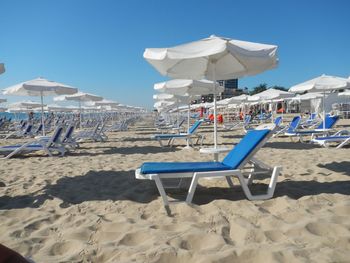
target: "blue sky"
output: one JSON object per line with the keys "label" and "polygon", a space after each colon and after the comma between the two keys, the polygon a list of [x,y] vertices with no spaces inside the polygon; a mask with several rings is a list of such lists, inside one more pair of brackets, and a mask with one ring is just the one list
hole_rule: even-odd
{"label": "blue sky", "polygon": [[[83,91],[93,93],[125,104],[152,107],[153,83],[166,80],[141,57],[146,47],[168,47],[207,37],[213,34],[241,40],[279,45],[279,64],[278,68],[253,77],[247,77],[239,80],[239,86],[251,88],[261,83],[272,85],[290,86],[325,73],[345,77],[350,76],[350,36],[349,32],[350,18],[350,0],[309,0],[281,1],[273,0],[257,1],[209,0],[179,0],[175,1],[159,0],[127,0],[121,1],[105,0],[2,0],[0,11],[1,36],[0,41],[0,62],[4,62],[7,70],[0,78],[0,89],[40,76],[76,87]],[[19,99],[7,97],[11,102]]]}

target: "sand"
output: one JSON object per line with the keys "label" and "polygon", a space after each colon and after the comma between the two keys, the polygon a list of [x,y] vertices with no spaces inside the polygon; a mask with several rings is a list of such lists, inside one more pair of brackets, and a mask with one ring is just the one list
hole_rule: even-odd
{"label": "sand", "polygon": [[[37,262],[245,262],[350,262],[350,156],[349,147],[342,149],[327,149],[308,144],[292,143],[289,138],[272,138],[256,156],[270,165],[283,165],[283,171],[278,181],[274,198],[263,201],[248,201],[239,186],[229,189],[224,179],[207,180],[202,179],[191,206],[184,203],[171,204],[171,217],[167,213],[153,181],[135,179],[134,170],[146,161],[205,161],[213,159],[211,155],[201,154],[197,150],[181,150],[185,143],[179,140],[180,146],[169,149],[160,147],[156,141],[149,140],[154,131],[150,122],[145,121],[130,127],[130,131],[110,133],[108,143],[82,143],[80,148],[64,157],[47,157],[40,153],[28,157],[0,160],[0,181],[6,185],[0,188],[0,242]],[[243,135],[243,131],[225,131],[220,129],[219,143],[228,147],[238,142]],[[198,130],[206,135],[205,144],[212,145],[211,127],[206,126]],[[185,191],[173,190],[168,196],[185,200]],[[350,122],[342,120],[340,124],[349,127]],[[18,142],[22,140],[11,140],[7,143]]]}

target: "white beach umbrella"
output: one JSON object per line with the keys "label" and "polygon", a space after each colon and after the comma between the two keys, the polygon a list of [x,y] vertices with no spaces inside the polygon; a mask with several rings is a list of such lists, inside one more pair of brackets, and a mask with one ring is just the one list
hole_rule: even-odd
{"label": "white beach umbrella", "polygon": [[[9,105],[10,108],[22,108],[31,109],[41,107],[42,104],[37,102],[29,101],[23,101],[19,102],[16,102]],[[46,106],[44,103],[43,106]]]}
{"label": "white beach umbrella", "polygon": [[43,78],[39,78],[24,82],[18,84],[5,89],[2,93],[6,95],[29,96],[40,96],[41,100],[41,119],[43,127],[43,135],[45,135],[44,119],[43,108],[44,103],[43,102],[43,96],[52,96],[66,94],[73,94],[77,92],[77,89],[67,85],[53,81],[48,80]]}
{"label": "white beach umbrella", "polygon": [[80,123],[80,128],[82,127],[81,124],[82,120],[81,111],[82,107],[81,103],[84,102],[89,102],[93,101],[94,102],[103,100],[103,97],[96,95],[79,91],[79,92],[76,93],[72,95],[65,95],[56,97],[52,100],[57,101],[76,101],[79,103],[80,115],[79,113]]}
{"label": "white beach umbrella", "polygon": [[295,97],[295,95],[294,93],[281,90],[272,88],[270,88],[266,90],[256,94],[252,95],[248,100],[252,101],[267,102],[273,102],[273,100],[277,101],[279,100],[283,100],[289,98]]}
{"label": "white beach umbrella", "polygon": [[[217,80],[223,80],[258,74],[268,69],[276,67],[277,63],[277,58],[276,54],[277,46],[248,42],[214,36],[190,43],[168,48],[150,48],[146,49],[143,55],[146,60],[162,74],[173,78],[200,79],[207,79],[215,81]],[[214,146],[217,147],[217,134],[216,101],[216,96],[214,96]],[[217,85],[213,85],[213,93],[216,94],[215,89]]]}
{"label": "white beach umbrella", "polygon": [[342,96],[350,96],[350,90],[346,90],[343,92],[341,92],[337,95]]}
{"label": "white beach umbrella", "polygon": [[[188,133],[190,128],[190,101],[198,97],[198,96],[210,94],[214,93],[213,89],[214,81],[203,80],[179,79],[175,79],[163,82],[154,84],[154,89],[160,92],[165,92],[169,94],[188,96],[189,100],[188,101],[188,114],[187,119]],[[218,94],[224,91],[224,87],[217,84],[215,90],[217,95]],[[186,148],[190,148],[188,140]]]}
{"label": "white beach umbrella", "polygon": [[94,104],[96,106],[109,106],[113,107],[114,106],[118,106],[119,104],[120,103],[113,101],[104,99],[100,101],[95,101]]}
{"label": "white beach umbrella", "polygon": [[5,68],[4,63],[0,63],[0,74],[4,73],[5,72]]}
{"label": "white beach umbrella", "polygon": [[[245,103],[249,100],[247,99],[251,96],[244,94],[240,94],[242,95],[236,96],[229,98],[228,103],[228,105],[232,105],[243,104],[243,114],[245,117]],[[233,107],[235,108],[235,106],[230,106]]]}
{"label": "white beach umbrella", "polygon": [[289,98],[286,100],[295,101],[299,101],[299,102],[303,100],[310,100],[324,97],[322,93],[313,92],[309,92],[311,93],[307,93],[300,95],[298,94],[294,97]]}
{"label": "white beach umbrella", "polygon": [[331,91],[336,90],[350,88],[350,80],[345,78],[338,77],[334,76],[322,75],[320,76],[315,78],[299,84],[291,87],[288,91],[295,93],[302,93],[306,91],[309,92],[323,92],[323,129],[325,129],[325,119],[326,115],[325,110],[325,95],[327,91]]}
{"label": "white beach umbrella", "polygon": [[256,94],[251,97],[256,98],[257,98],[256,100],[264,101],[268,101],[282,99],[294,97],[295,95],[294,93],[276,89],[272,88],[266,90]]}

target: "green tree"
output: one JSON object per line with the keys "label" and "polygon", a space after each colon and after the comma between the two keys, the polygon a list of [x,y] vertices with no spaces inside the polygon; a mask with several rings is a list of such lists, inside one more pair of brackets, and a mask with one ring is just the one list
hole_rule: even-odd
{"label": "green tree", "polygon": [[265,83],[263,83],[259,85],[253,88],[253,89],[250,93],[250,95],[253,95],[261,92],[267,90],[267,84]]}
{"label": "green tree", "polygon": [[275,89],[284,91],[288,91],[288,89],[282,86],[274,85],[276,86],[272,86],[269,88],[274,88]]}

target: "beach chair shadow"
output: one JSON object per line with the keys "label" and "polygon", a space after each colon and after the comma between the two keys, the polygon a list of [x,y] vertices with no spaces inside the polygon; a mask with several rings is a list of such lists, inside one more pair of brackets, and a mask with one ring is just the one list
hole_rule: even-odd
{"label": "beach chair shadow", "polygon": [[291,142],[279,142],[273,141],[275,142],[270,142],[266,143],[265,147],[269,148],[282,149],[297,150],[299,150],[304,149],[302,150],[309,149],[315,149],[315,146],[311,144],[298,144]]}
{"label": "beach chair shadow", "polygon": [[[350,161],[343,161],[341,162],[335,162],[324,164],[318,164],[317,166],[321,168],[325,168],[332,171],[339,173],[343,173],[345,175],[350,176]],[[349,187],[349,191],[350,193],[350,189]]]}
{"label": "beach chair shadow", "polygon": [[[319,182],[315,181],[299,181],[285,180],[278,183],[278,187],[275,191],[274,196],[275,200],[277,198],[286,196],[295,200],[308,196],[314,196],[322,194],[337,194],[350,195],[350,181]],[[207,187],[199,186],[197,190],[196,194],[193,200],[193,204],[200,205],[205,205],[216,200],[227,200],[232,201],[247,200],[242,189],[236,188],[236,189],[220,187]],[[266,191],[266,185],[262,183],[258,183],[254,185],[254,192],[262,192]],[[183,193],[175,192],[169,192],[168,194],[173,198],[179,199],[183,198]]]}
{"label": "beach chair shadow", "polygon": [[109,200],[114,201],[127,200],[142,203],[148,203],[158,198],[157,189],[151,182],[140,182],[134,178],[134,171],[90,171],[83,176],[67,177],[58,180],[56,184],[52,185],[48,185],[45,189],[45,193],[49,196],[55,197],[62,200],[61,207],[67,207],[73,204],[79,204],[88,201],[105,201]]}

